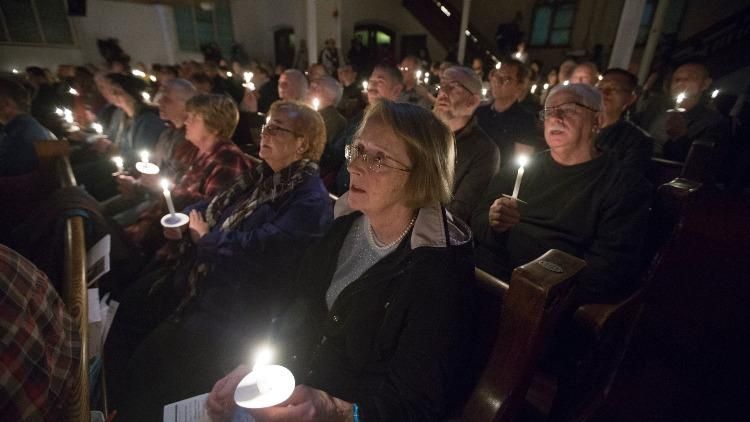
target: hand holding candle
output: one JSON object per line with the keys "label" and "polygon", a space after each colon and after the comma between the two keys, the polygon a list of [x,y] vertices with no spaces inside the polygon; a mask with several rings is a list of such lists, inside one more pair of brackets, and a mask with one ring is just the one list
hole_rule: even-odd
{"label": "hand holding candle", "polygon": [[116,156],[112,157],[112,160],[115,164],[117,168],[117,172],[116,175],[122,173],[124,170],[124,161],[122,157],[120,156]]}
{"label": "hand holding candle", "polygon": [[273,357],[273,350],[267,346],[263,346],[255,353],[255,361],[252,372],[243,378],[234,392],[234,397],[236,404],[242,407],[253,409],[265,408],[277,405],[287,400],[294,390],[295,386],[294,375],[284,366],[270,364]]}
{"label": "hand holding candle", "polygon": [[136,168],[140,173],[152,175],[159,174],[160,170],[158,166],[154,164],[149,162],[150,155],[147,150],[143,150],[140,154],[141,161],[136,163]]}

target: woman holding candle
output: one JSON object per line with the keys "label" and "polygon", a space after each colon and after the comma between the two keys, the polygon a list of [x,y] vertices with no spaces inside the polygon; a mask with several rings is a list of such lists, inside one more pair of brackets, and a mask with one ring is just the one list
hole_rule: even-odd
{"label": "woman holding candle", "polygon": [[[185,137],[197,150],[197,154],[185,155],[192,161],[184,163],[185,171],[178,175],[170,192],[177,210],[200,201],[209,199],[227,189],[242,174],[252,168],[252,163],[230,139],[239,119],[237,107],[229,97],[215,94],[205,95],[192,96],[186,103]],[[126,232],[132,240],[141,246],[148,256],[164,243],[159,221],[167,211],[160,186],[153,183],[153,204],[139,215],[137,222],[127,227]]]}
{"label": "woman holding candle", "polygon": [[[308,252],[299,265],[297,299],[277,322],[280,332],[274,345],[284,354],[273,363],[282,363],[292,370],[298,384],[290,399],[280,406],[252,411],[253,416],[262,421],[352,421],[355,415],[362,420],[402,420],[429,421],[446,419],[453,378],[462,362],[463,326],[467,312],[466,295],[473,273],[469,228],[446,212],[445,205],[450,201],[454,164],[454,141],[450,130],[431,113],[415,105],[380,101],[369,108],[351,146],[347,146],[347,163],[351,176],[351,189],[338,200],[335,207],[336,220],[330,232]],[[234,389],[250,368],[241,367],[215,384],[207,403],[214,420],[228,420],[236,409],[233,399]]]}
{"label": "woman holding candle", "polygon": [[[180,254],[177,260],[164,263],[157,272],[143,277],[122,300],[107,341],[108,377],[114,378],[112,396],[123,420],[150,420],[159,415],[164,404],[210,389],[212,382],[245,357],[249,327],[267,324],[290,300],[296,266],[308,244],[325,233],[331,223],[331,202],[319,176],[316,162],[325,145],[325,132],[322,120],[314,110],[299,103],[278,101],[270,108],[269,121],[262,132],[260,153],[263,163],[246,172],[230,187],[211,199],[204,200],[182,211],[190,216],[188,237],[177,229],[164,231],[166,236],[179,241]],[[188,137],[194,142],[194,135],[201,132],[197,115],[188,118]]]}
{"label": "woman holding candle", "polygon": [[601,95],[595,88],[581,84],[557,85],[551,90],[540,116],[544,122],[545,139],[550,149],[533,155],[525,166],[504,171],[492,181],[483,201],[472,217],[472,229],[478,241],[476,252],[479,267],[503,279],[509,279],[512,269],[541,255],[550,249],[556,248],[586,260],[587,266],[580,276],[574,294],[573,303],[612,299],[626,293],[638,270],[640,246],[645,228],[650,198],[650,186],[643,176],[623,164],[617,155],[596,149],[594,138],[598,130],[597,124],[602,105]]}

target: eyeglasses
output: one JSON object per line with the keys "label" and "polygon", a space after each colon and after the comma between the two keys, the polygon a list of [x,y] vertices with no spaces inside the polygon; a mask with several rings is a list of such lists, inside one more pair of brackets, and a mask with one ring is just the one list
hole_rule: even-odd
{"label": "eyeglasses", "polygon": [[442,84],[438,87],[439,91],[443,91],[444,92],[448,95],[457,88],[461,88],[470,94],[472,94],[472,92],[462,84],[460,82],[453,80],[455,81],[447,81],[443,84]]}
{"label": "eyeglasses", "polygon": [[494,76],[490,79],[495,82],[501,85],[506,85],[510,83],[515,81],[515,78],[506,76],[505,77],[501,76]]}
{"label": "eyeglasses", "polygon": [[345,155],[347,166],[349,168],[357,158],[361,158],[363,162],[371,172],[380,173],[384,167],[405,172],[409,172],[412,170],[406,166],[398,167],[386,164],[384,161],[388,159],[401,165],[402,164],[381,152],[370,155],[367,153],[363,145],[357,143],[345,146]]}
{"label": "eyeglasses", "polygon": [[303,136],[294,131],[274,124],[264,124],[261,128],[261,133],[265,133],[271,136],[276,136],[282,133],[288,133],[293,135],[296,137]]}
{"label": "eyeglasses", "polygon": [[539,112],[539,119],[543,121],[548,118],[557,117],[563,120],[572,116],[578,115],[580,111],[575,107],[577,106],[596,113],[598,110],[577,102],[569,102],[571,103],[566,103],[553,107],[545,108]]}

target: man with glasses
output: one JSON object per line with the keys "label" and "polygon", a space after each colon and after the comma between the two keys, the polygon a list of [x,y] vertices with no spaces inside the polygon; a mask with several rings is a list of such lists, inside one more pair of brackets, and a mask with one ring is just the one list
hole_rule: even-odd
{"label": "man with glasses", "polygon": [[516,60],[503,61],[499,69],[493,69],[490,74],[490,81],[493,103],[478,107],[475,113],[478,119],[479,124],[497,145],[500,151],[501,159],[501,166],[505,166],[517,154],[528,154],[545,148],[539,128],[534,115],[525,110],[518,102],[529,70],[520,62]]}
{"label": "man with glasses", "polygon": [[617,68],[613,68],[606,71],[597,87],[603,98],[603,109],[600,121],[601,129],[596,139],[596,147],[603,150],[611,150],[621,161],[623,165],[628,166],[644,174],[648,168],[653,148],[653,138],[627,118],[627,111],[637,99],[637,77],[628,71]]}
{"label": "man with glasses", "polygon": [[516,200],[507,196],[513,191],[517,169],[506,169],[491,182],[484,199],[472,217],[472,229],[478,242],[476,253],[477,266],[501,278],[509,279],[512,270],[554,248],[584,259],[587,265],[580,275],[570,305],[618,299],[632,291],[640,262],[640,250],[646,226],[651,188],[643,176],[622,165],[617,157],[605,151],[599,151],[594,144],[602,102],[600,94],[595,88],[583,84],[557,85],[551,90],[541,114],[544,121],[544,135],[550,150],[537,153],[525,169]]}
{"label": "man with glasses", "polygon": [[500,154],[498,148],[481,128],[473,114],[481,101],[481,79],[469,68],[456,66],[446,69],[443,74],[441,86],[433,111],[436,116],[451,129],[456,139],[456,163],[453,190],[453,198],[448,208],[452,214],[468,222],[474,209],[478,206],[480,200],[490,181],[498,171],[500,163]]}
{"label": "man with glasses", "polygon": [[403,90],[398,100],[401,102],[415,104],[427,109],[431,108],[435,100],[424,85],[420,85],[417,75],[417,71],[421,71],[421,61],[416,56],[410,55],[404,58],[401,63],[399,68],[403,77]]}
{"label": "man with glasses", "polygon": [[[341,195],[349,189],[349,174],[344,162],[344,148],[352,143],[352,139],[364,116],[366,109],[350,119],[346,127],[332,143],[328,143],[320,161],[321,176],[330,192],[337,195]],[[399,69],[392,65],[380,64],[374,68],[368,80],[367,95],[368,107],[381,99],[396,101],[402,93],[404,86],[403,76]]]}

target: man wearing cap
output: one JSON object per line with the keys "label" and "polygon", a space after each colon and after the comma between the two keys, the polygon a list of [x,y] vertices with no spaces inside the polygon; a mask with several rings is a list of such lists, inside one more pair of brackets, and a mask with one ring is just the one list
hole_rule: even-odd
{"label": "man wearing cap", "polygon": [[453,190],[453,199],[448,208],[452,214],[468,222],[473,211],[477,206],[490,181],[499,170],[500,160],[499,150],[489,137],[479,126],[473,114],[481,100],[481,80],[470,68],[456,66],[446,69],[443,73],[441,86],[433,111],[438,118],[449,127],[454,134],[456,142],[456,163]]}
{"label": "man wearing cap", "polygon": [[505,166],[518,154],[529,154],[545,148],[541,133],[535,116],[523,108],[518,101],[525,86],[525,80],[528,75],[528,68],[517,60],[503,61],[499,69],[493,69],[490,74],[491,93],[494,100],[489,104],[478,107],[475,113],[478,119],[479,124],[497,145],[501,154],[501,166]]}
{"label": "man wearing cap", "polygon": [[526,263],[553,248],[558,249],[585,260],[587,265],[578,279],[570,305],[619,299],[633,289],[640,262],[640,250],[645,232],[651,189],[644,177],[630,169],[622,166],[615,155],[597,150],[594,143],[603,102],[599,93],[594,87],[582,84],[557,85],[551,90],[542,112],[545,138],[549,149],[533,156],[525,168],[516,200],[502,195],[510,195],[513,190],[517,174],[516,168],[506,168],[490,184],[487,193],[472,217],[472,229],[478,242],[476,253],[477,266],[503,279],[509,279],[513,268]]}

